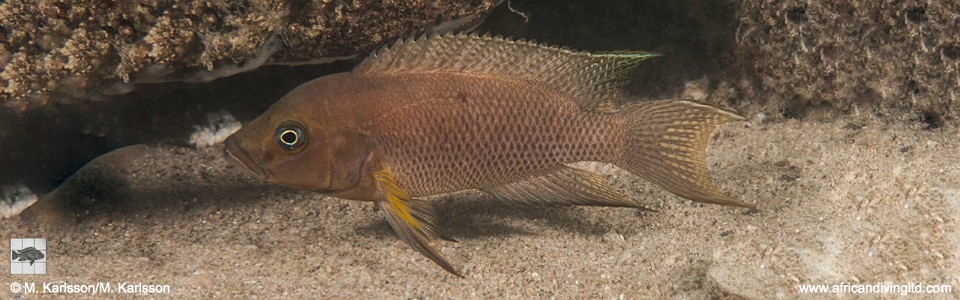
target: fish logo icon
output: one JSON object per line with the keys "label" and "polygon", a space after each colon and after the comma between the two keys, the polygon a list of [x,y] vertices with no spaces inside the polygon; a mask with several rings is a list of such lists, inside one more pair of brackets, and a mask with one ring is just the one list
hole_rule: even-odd
{"label": "fish logo icon", "polygon": [[45,238],[14,238],[10,240],[10,248],[8,248],[11,256],[10,267],[10,275],[29,275],[46,274],[48,259],[49,261],[47,242]]}
{"label": "fish logo icon", "polygon": [[31,266],[38,260],[42,259],[46,256],[42,252],[34,247],[27,247],[19,251],[12,250],[12,260],[24,262],[22,261],[29,261]]}

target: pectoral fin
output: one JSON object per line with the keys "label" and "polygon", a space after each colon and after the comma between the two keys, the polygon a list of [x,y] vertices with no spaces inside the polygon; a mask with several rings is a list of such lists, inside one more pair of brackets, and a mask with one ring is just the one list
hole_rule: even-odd
{"label": "pectoral fin", "polygon": [[425,201],[413,198],[405,191],[398,186],[391,173],[386,170],[379,170],[374,175],[379,187],[385,195],[385,200],[377,202],[379,208],[383,213],[391,226],[405,243],[436,263],[445,270],[455,275],[462,277],[459,271],[452,266],[442,255],[438,250],[431,245],[429,241],[444,237],[437,230],[437,219],[430,204]]}
{"label": "pectoral fin", "polygon": [[515,201],[529,204],[542,205],[565,206],[573,205],[592,206],[632,207],[647,209],[639,204],[628,199],[607,184],[605,180],[601,175],[580,169],[564,166],[558,171],[542,176],[482,190],[504,200]]}

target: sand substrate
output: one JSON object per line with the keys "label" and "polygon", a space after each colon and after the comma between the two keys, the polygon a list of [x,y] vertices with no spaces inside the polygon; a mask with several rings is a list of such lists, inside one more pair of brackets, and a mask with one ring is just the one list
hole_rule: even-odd
{"label": "sand substrate", "polygon": [[[709,158],[712,175],[724,191],[758,207],[754,210],[699,204],[681,199],[624,172],[598,166],[621,191],[658,212],[618,208],[543,208],[500,202],[475,191],[437,197],[444,232],[460,242],[445,242],[441,250],[462,269],[465,279],[450,275],[402,243],[371,203],[349,201],[258,183],[228,165],[217,146],[203,149],[163,147],[142,148],[121,157],[130,163],[103,162],[83,180],[69,179],[64,188],[47,195],[27,217],[0,220],[0,238],[44,237],[48,244],[48,274],[19,276],[0,275],[0,297],[40,298],[10,293],[7,284],[13,281],[56,282],[87,284],[104,281],[171,285],[172,295],[152,295],[161,298],[275,298],[281,295],[296,298],[542,298],[799,298],[798,284],[895,283],[949,284],[960,289],[960,224],[960,131],[954,126],[925,131],[920,123],[886,125],[850,115],[826,122],[787,120],[726,125],[714,135]],[[925,296],[952,298],[960,292]]]}

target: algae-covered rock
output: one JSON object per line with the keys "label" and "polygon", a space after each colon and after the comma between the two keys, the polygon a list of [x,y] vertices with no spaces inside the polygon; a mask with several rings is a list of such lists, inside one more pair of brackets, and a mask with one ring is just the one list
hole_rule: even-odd
{"label": "algae-covered rock", "polygon": [[754,95],[786,108],[786,114],[802,116],[806,107],[824,104],[844,110],[857,109],[859,104],[879,104],[884,107],[908,108],[921,112],[933,128],[944,115],[956,115],[960,85],[960,13],[960,1],[775,1],[755,0],[742,2],[738,13],[737,44],[741,71]]}
{"label": "algae-covered rock", "polygon": [[48,102],[95,98],[102,94],[124,93],[132,89],[131,82],[158,82],[171,80],[206,81],[250,69],[264,63],[292,63],[365,52],[387,41],[424,31],[446,21],[455,20],[454,25],[470,24],[491,10],[500,0],[461,1],[339,0],[305,1],[283,0],[198,1],[159,0],[116,1],[8,0],[0,5],[0,104],[16,110],[45,106]]}
{"label": "algae-covered rock", "polygon": [[[511,2],[510,11],[524,17],[492,27],[495,33],[559,41],[565,35],[585,37],[561,44],[580,49],[595,50],[638,45],[623,45],[632,40],[664,54],[664,58],[644,64],[634,82],[649,82],[634,89],[658,97],[684,96],[668,90],[656,92],[666,86],[684,86],[684,80],[704,83],[706,97],[740,109],[744,113],[781,113],[785,117],[803,117],[814,106],[847,112],[863,111],[896,115],[901,108],[935,128],[956,117],[960,77],[960,1],[866,1],[676,1],[664,2],[624,1],[527,1]],[[263,64],[292,64],[362,54],[395,39],[428,31],[443,23],[448,30],[475,24],[503,0],[456,1],[346,0],[119,1],[10,0],[0,4],[0,105],[20,111],[52,102],[80,101],[129,92],[134,84],[173,81],[203,82],[256,68]]]}

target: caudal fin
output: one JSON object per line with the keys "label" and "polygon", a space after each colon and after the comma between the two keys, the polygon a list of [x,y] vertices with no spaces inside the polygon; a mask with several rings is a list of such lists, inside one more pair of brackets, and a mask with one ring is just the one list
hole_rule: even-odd
{"label": "caudal fin", "polygon": [[15,259],[19,258],[19,254],[15,251],[12,250],[11,253],[12,251],[12,259],[10,260],[17,260]]}
{"label": "caudal fin", "polygon": [[651,182],[681,197],[700,202],[746,207],[754,207],[721,192],[709,177],[706,158],[706,151],[710,135],[717,126],[724,123],[743,120],[743,118],[735,113],[704,104],[682,100],[663,100],[628,105],[621,110],[625,115],[627,127],[625,132],[626,148],[616,165]]}

